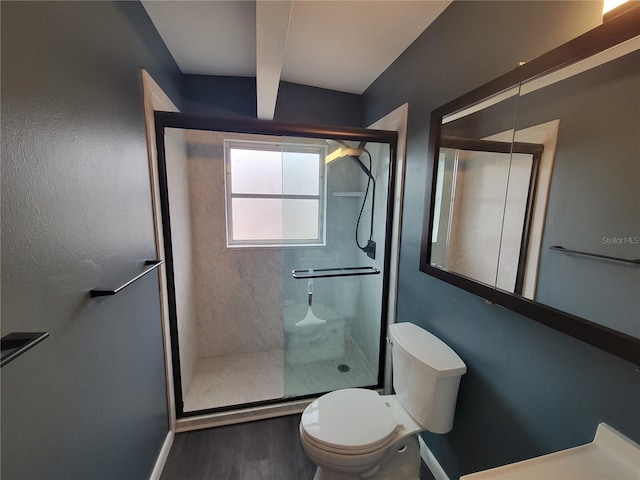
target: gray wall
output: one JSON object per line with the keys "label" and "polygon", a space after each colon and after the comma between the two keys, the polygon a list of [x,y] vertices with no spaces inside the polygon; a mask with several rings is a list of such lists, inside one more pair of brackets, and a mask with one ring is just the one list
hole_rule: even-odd
{"label": "gray wall", "polygon": [[231,118],[244,117],[255,118],[257,114],[256,93],[256,79],[252,77],[240,77],[182,74],[182,82],[183,112],[196,114],[211,115],[223,118]]}
{"label": "gray wall", "polygon": [[360,126],[362,115],[362,97],[358,95],[286,82],[280,82],[274,117],[276,121],[311,124],[350,126]]}
{"label": "gray wall", "polygon": [[50,338],[2,369],[2,479],[148,479],[168,430],[168,424],[157,273],[151,273],[113,298],[89,300],[88,290],[124,279],[155,254],[140,68],[146,68],[175,101],[179,101],[179,72],[139,3],[119,2],[2,2],[2,335],[15,331],[49,331]]}
{"label": "gray wall", "polygon": [[461,2],[454,2],[364,94],[364,125],[405,102],[409,102],[409,126],[407,152],[407,165],[398,298],[398,321],[410,321],[427,328],[454,348],[468,365],[468,373],[462,378],[454,427],[446,436],[424,433],[423,437],[452,479],[464,474],[574,446],[591,441],[598,422],[606,422],[636,441],[640,441],[640,417],[636,399],[640,397],[640,376],[633,365],[528,319],[498,307],[485,304],[481,299],[420,272],[418,268],[427,169],[432,167],[426,158],[430,111],[510,70],[518,61],[531,59],[598,25],[601,12],[601,2]]}
{"label": "gray wall", "polygon": [[[358,95],[286,82],[280,82],[274,117],[275,121],[291,123],[306,124],[352,126],[361,126],[362,98]],[[208,75],[182,75],[183,112],[197,114],[210,115],[222,118],[255,118],[257,114],[256,95],[256,79],[251,77],[212,76]]]}

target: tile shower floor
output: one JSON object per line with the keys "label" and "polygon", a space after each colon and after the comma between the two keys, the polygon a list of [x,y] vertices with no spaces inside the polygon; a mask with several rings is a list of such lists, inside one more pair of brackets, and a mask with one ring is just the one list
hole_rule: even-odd
{"label": "tile shower floor", "polygon": [[377,383],[377,376],[365,363],[359,351],[351,342],[346,342],[344,355],[338,358],[310,363],[291,363],[287,361],[283,350],[200,358],[198,362],[189,390],[184,398],[184,411],[193,411],[247,403],[320,393],[341,388],[373,385]]}

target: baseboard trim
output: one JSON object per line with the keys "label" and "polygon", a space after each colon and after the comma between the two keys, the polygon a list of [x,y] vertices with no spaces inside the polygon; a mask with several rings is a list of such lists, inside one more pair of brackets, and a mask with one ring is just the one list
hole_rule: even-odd
{"label": "baseboard trim", "polygon": [[436,480],[450,480],[446,473],[437,460],[422,438],[419,435],[420,456],[432,473]]}
{"label": "baseboard trim", "polygon": [[174,432],[169,431],[166,437],[158,456],[154,467],[149,480],[160,480],[161,475],[172,445],[174,438]]}

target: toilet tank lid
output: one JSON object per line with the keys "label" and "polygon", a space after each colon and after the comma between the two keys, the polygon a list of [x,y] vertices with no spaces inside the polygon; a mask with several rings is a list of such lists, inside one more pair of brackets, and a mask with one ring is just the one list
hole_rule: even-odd
{"label": "toilet tank lid", "polygon": [[462,360],[451,348],[438,338],[415,324],[405,322],[389,325],[389,331],[394,348],[399,348],[406,355],[417,360],[434,371],[438,377],[442,377],[458,375],[463,375],[466,371],[466,365]]}

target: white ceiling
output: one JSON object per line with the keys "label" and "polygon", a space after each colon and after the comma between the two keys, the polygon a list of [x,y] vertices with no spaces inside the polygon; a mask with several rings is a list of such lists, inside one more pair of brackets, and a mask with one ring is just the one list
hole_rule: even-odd
{"label": "white ceiling", "polygon": [[451,0],[438,1],[430,0],[405,1],[401,0],[303,0],[281,1],[268,0],[250,1],[236,0],[186,1],[141,0],[143,5],[182,72],[186,74],[197,74],[256,77],[258,90],[258,117],[272,119],[279,80],[357,94],[361,94],[426,28],[449,4]]}

